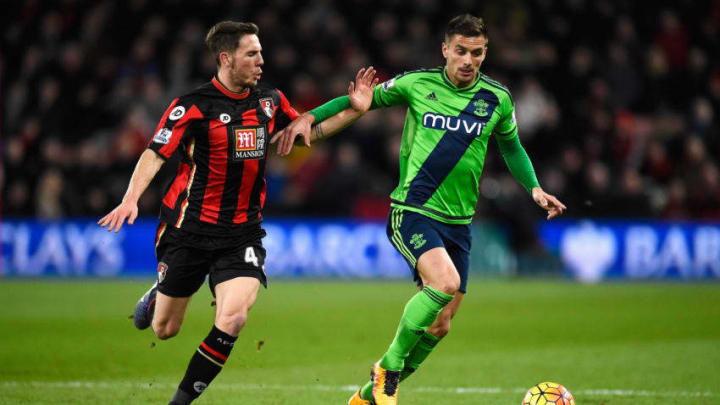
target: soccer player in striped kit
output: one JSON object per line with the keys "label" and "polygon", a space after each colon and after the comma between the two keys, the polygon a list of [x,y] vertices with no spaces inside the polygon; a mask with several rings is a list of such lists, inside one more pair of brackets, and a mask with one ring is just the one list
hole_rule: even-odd
{"label": "soccer player in striped kit", "polygon": [[[375,88],[371,109],[402,105],[408,108],[402,137],[399,184],[391,195],[391,207],[387,230],[390,241],[407,261],[421,290],[407,302],[397,332],[387,351],[372,368],[370,381],[350,398],[349,405],[393,405],[397,403],[399,383],[413,373],[450,329],[450,322],[459,307],[466,290],[471,240],[470,226],[479,194],[479,182],[489,139],[493,135],[512,174],[525,188],[537,204],[548,212],[547,219],[561,215],[566,207],[552,195],[545,193],[539,185],[529,158],[519,141],[512,97],[507,88],[479,71],[487,52],[488,34],[482,19],[466,14],[452,19],[447,26],[442,51],[447,63],[442,67],[405,72]],[[272,142],[279,142],[278,150],[281,155],[288,153],[299,134],[307,141],[314,140],[318,134],[311,134],[310,125],[317,124],[348,107],[350,100],[345,96],[334,99],[302,116],[274,137]]]}
{"label": "soccer player in striped kit", "polygon": [[[261,284],[267,286],[264,264],[266,254],[261,239],[266,235],[261,225],[266,192],[265,169],[270,136],[299,116],[280,90],[258,84],[264,63],[256,24],[225,21],[215,25],[207,34],[206,43],[216,59],[218,71],[211,81],[172,102],[160,121],[147,149],[141,156],[121,204],[97,223],[117,232],[126,219],[131,226],[137,215],[137,201],[166,160],[176,153],[181,157],[178,169],[163,198],[155,244],[158,266],[158,282],[136,303],[134,325],[139,329],[151,327],[158,338],[167,340],[179,332],[190,299],[209,275],[209,286],[216,299],[216,314],[213,327],[193,355],[170,405],[188,405],[203,392],[223,367],[248,316]],[[366,111],[370,105],[374,83],[374,69],[361,70],[349,89],[354,106]],[[350,124],[362,114],[350,108],[313,130],[331,134]]]}

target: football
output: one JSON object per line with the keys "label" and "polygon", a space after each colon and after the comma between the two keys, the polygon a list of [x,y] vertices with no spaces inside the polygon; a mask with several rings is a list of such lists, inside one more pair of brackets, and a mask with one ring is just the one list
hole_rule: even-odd
{"label": "football", "polygon": [[550,382],[543,382],[537,384],[529,389],[522,401],[522,405],[575,405],[574,399],[571,393],[561,384]]}

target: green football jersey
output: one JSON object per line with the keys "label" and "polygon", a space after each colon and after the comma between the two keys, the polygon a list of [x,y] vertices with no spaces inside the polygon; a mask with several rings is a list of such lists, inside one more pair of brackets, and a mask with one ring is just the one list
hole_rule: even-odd
{"label": "green football jersey", "polygon": [[406,72],[377,86],[374,91],[372,109],[404,104],[408,108],[402,137],[399,184],[391,194],[391,206],[420,213],[439,221],[452,224],[469,224],[474,214],[479,192],[479,181],[484,163],[488,140],[492,134],[507,140],[517,136],[517,129],[512,98],[508,90],[496,81],[480,73],[473,84],[459,89],[448,78],[443,67]]}

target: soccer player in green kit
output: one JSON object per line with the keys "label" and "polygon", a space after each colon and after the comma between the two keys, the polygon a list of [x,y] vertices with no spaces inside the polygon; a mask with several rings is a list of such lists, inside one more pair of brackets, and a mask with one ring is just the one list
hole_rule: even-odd
{"label": "soccer player in green kit", "polygon": [[[536,203],[547,211],[548,220],[561,215],[566,207],[555,197],[544,192],[539,185],[529,158],[519,141],[513,101],[507,88],[478,71],[487,53],[488,35],[483,19],[465,14],[452,19],[447,26],[442,50],[447,66],[404,73],[375,87],[370,109],[404,105],[408,107],[400,154],[400,177],[398,187],[391,193],[391,206],[387,230],[389,239],[410,265],[421,290],[407,302],[395,336],[387,351],[372,368],[370,381],[350,398],[349,405],[393,405],[397,403],[398,384],[415,371],[450,329],[450,322],[466,293],[471,238],[470,225],[477,203],[479,182],[489,139],[493,134],[512,175],[529,192]],[[335,99],[301,116],[271,141],[278,142],[278,154],[288,154],[299,134],[307,144],[324,136],[320,130],[311,135],[309,128],[351,106],[347,96]]]}

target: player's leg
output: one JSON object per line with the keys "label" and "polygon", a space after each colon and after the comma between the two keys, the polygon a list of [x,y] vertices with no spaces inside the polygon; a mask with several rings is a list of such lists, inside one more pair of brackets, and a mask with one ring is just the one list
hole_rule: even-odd
{"label": "player's leg", "polygon": [[[201,394],[222,369],[230,354],[239,333],[246,323],[249,311],[255,301],[260,283],[266,284],[263,267],[265,252],[257,240],[257,245],[233,248],[219,256],[210,273],[210,287],[216,297],[216,315],[213,327],[191,358],[184,377],[169,405],[188,405]],[[253,252],[249,255],[247,249]]]}
{"label": "player's leg", "polygon": [[256,299],[260,284],[260,282],[257,278],[247,277],[241,277],[229,280],[217,285],[215,289],[217,298],[217,308],[215,322],[215,326],[232,336],[237,337],[247,321],[248,314]]}
{"label": "player's leg", "polygon": [[429,327],[412,350],[408,356],[401,377],[401,381],[403,381],[416,371],[438,344],[448,333],[450,329],[452,319],[456,313],[461,303],[464,294],[458,291],[451,303],[444,307],[433,324]]}
{"label": "player's leg", "polygon": [[168,339],[178,334],[182,325],[187,308],[191,297],[173,297],[166,295],[158,291],[156,299],[154,314],[152,321],[152,328],[156,336],[162,340]]}
{"label": "player's leg", "polygon": [[422,280],[424,287],[407,302],[395,336],[387,351],[373,368],[372,375],[373,384],[372,397],[378,405],[395,404],[397,400],[397,386],[408,355],[427,329],[436,319],[442,308],[451,302],[460,284],[460,279],[438,233],[433,225],[433,220],[422,215],[393,209],[391,213],[388,234],[392,243],[417,272],[416,276]]}
{"label": "player's leg", "polygon": [[469,227],[458,225],[442,225],[445,229],[443,233],[448,253],[460,276],[460,286],[451,303],[444,307],[433,324],[426,331],[407,357],[401,378],[401,382],[411,375],[429,355],[440,341],[449,333],[452,320],[459,308],[466,291],[469,268],[470,234]]}
{"label": "player's leg", "polygon": [[444,247],[435,247],[423,253],[418,260],[416,268],[422,280],[423,287],[408,303],[405,308],[398,331],[393,342],[381,361],[381,365],[384,369],[401,371],[405,364],[405,360],[412,349],[424,333],[436,320],[441,310],[450,303],[460,284],[460,278],[447,252]]}
{"label": "player's leg", "polygon": [[155,334],[159,339],[168,339],[178,334],[182,325],[191,297],[203,285],[209,264],[206,252],[182,246],[169,248],[163,259],[162,265],[167,262],[165,274],[158,277],[157,292],[154,313],[152,319],[152,327]]}
{"label": "player's leg", "polygon": [[[168,253],[164,257],[168,262],[166,275],[158,276],[157,291],[154,313],[152,319],[152,327],[155,334],[159,339],[168,339],[178,334],[184,319],[188,305],[192,296],[201,287],[204,282],[209,264],[206,259],[207,253],[193,249],[182,247],[170,250],[173,254]],[[193,256],[192,260],[187,256]]]}
{"label": "player's leg", "polygon": [[[456,313],[461,303],[464,293],[458,292],[450,303],[444,307],[433,324],[425,331],[415,346],[410,352],[405,361],[405,365],[400,378],[400,383],[417,370],[441,340],[450,331],[450,322]],[[355,396],[349,401],[349,405],[367,405],[369,401],[363,402],[363,398],[372,398],[372,379],[365,384]]]}
{"label": "player's leg", "polygon": [[162,340],[170,338],[178,334],[183,321],[190,300],[190,296],[184,297],[174,297],[158,292],[158,281],[143,296],[136,305],[133,317],[136,328],[141,329],[145,329],[151,325],[154,332],[157,337]]}
{"label": "player's leg", "polygon": [[173,232],[168,231],[168,225],[164,222],[160,222],[156,231],[155,244],[155,250],[158,263],[157,271],[159,276],[156,281],[146,293],[140,298],[136,304],[133,315],[134,326],[138,329],[143,330],[152,325],[155,310],[156,298],[159,280],[163,279],[166,275],[167,267],[166,263],[161,260],[170,243],[169,239],[173,237],[168,235]]}
{"label": "player's leg", "polygon": [[188,246],[182,237],[178,237],[176,229],[161,223],[158,227],[155,246],[158,260],[157,279],[153,286],[146,292],[136,305],[133,317],[135,326],[139,329],[145,329],[151,325],[156,336],[161,339],[167,339],[176,335],[180,330],[191,296],[197,291],[204,281],[208,269],[207,252],[197,249],[193,246]]}

